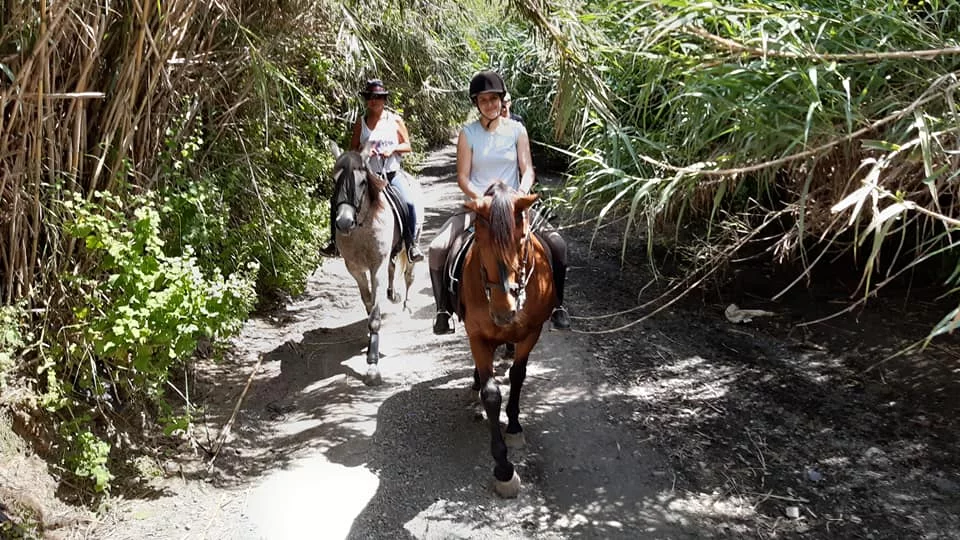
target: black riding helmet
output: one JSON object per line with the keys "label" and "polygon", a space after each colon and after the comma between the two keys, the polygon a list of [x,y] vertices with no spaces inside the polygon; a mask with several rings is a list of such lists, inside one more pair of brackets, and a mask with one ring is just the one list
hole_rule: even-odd
{"label": "black riding helmet", "polygon": [[476,103],[476,97],[482,93],[497,93],[502,100],[506,92],[505,84],[501,76],[497,73],[493,71],[482,71],[473,77],[469,86],[469,94],[472,102]]}
{"label": "black riding helmet", "polygon": [[385,87],[381,79],[370,79],[365,82],[364,89],[358,94],[367,99],[372,96],[376,95],[389,96],[390,92]]}

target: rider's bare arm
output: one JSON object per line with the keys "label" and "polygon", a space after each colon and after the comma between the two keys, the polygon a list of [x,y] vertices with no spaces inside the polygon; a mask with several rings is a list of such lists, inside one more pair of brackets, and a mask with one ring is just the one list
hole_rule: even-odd
{"label": "rider's bare arm", "polygon": [[476,193],[470,184],[469,178],[472,159],[472,151],[468,142],[465,131],[461,130],[458,138],[457,149],[457,175],[458,185],[465,195],[470,199],[474,199],[479,198],[482,194]]}
{"label": "rider's bare arm", "polygon": [[522,130],[517,143],[518,163],[521,175],[519,188],[521,193],[529,193],[535,180],[535,176],[530,147],[529,138],[525,128]]}
{"label": "rider's bare arm", "polygon": [[412,151],[412,147],[409,141],[410,141],[408,130],[403,119],[398,117],[397,119],[398,131],[398,143],[389,154],[402,154]]}

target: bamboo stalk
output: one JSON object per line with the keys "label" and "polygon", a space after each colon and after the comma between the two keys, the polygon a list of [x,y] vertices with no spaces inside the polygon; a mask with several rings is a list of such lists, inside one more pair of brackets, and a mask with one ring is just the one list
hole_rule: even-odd
{"label": "bamboo stalk", "polygon": [[102,92],[52,92],[54,93],[36,94],[31,94],[27,93],[12,97],[12,101],[53,100],[73,100],[96,99],[103,99],[107,96]]}

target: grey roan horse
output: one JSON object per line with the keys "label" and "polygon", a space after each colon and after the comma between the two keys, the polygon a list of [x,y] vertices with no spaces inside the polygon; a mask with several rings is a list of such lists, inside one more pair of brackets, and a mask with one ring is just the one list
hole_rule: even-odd
{"label": "grey roan horse", "polygon": [[[335,209],[336,245],[344,260],[347,269],[356,281],[368,316],[369,340],[367,354],[368,369],[364,377],[364,383],[373,386],[383,382],[378,368],[379,352],[379,334],[383,307],[387,298],[394,302],[400,302],[393,286],[397,259],[402,267],[406,288],[403,307],[406,311],[409,291],[413,281],[413,262],[409,261],[403,245],[401,231],[390,208],[385,191],[387,184],[386,180],[370,170],[366,152],[362,153],[353,151],[342,153],[334,145],[333,150],[337,158],[333,169]],[[414,178],[405,178],[417,194],[419,185]]]}

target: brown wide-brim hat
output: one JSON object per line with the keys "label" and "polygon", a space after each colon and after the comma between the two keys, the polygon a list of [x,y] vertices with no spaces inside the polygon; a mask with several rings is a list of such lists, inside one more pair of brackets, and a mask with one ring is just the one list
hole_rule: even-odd
{"label": "brown wide-brim hat", "polygon": [[367,80],[363,90],[359,93],[362,97],[367,98],[377,95],[378,96],[389,96],[390,92],[385,87],[382,81],[378,79]]}

